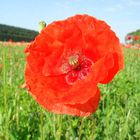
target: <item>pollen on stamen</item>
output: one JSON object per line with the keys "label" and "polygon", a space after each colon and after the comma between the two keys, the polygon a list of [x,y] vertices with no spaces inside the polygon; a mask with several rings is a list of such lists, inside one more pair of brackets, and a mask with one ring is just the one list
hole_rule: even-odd
{"label": "pollen on stamen", "polygon": [[78,59],[78,55],[74,55],[74,56],[69,57],[69,63],[70,65],[75,67],[78,66],[79,62]]}

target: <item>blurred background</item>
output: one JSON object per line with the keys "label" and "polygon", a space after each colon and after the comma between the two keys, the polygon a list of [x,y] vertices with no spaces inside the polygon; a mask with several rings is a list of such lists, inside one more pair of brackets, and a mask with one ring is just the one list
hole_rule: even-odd
{"label": "blurred background", "polygon": [[41,0],[37,1],[31,0],[26,0],[22,1],[16,0],[9,1],[11,0],[1,0],[0,9],[0,24],[5,24],[20,27],[34,30],[38,31],[38,22],[41,20],[45,21],[48,24],[52,22],[52,21],[64,19],[70,16],[72,16],[76,14],[88,14],[92,16],[94,16],[107,22],[116,33],[117,35],[120,39],[122,43],[124,43],[126,34],[127,34],[138,29],[139,29],[140,25],[140,1],[138,0],[85,0],[52,0],[54,1],[46,0]]}

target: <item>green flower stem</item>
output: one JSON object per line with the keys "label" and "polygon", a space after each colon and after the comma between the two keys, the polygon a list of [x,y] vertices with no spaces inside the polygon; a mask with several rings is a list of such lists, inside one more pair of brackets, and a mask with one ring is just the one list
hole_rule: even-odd
{"label": "green flower stem", "polygon": [[61,140],[62,130],[62,117],[64,116],[60,115],[57,115],[57,119],[58,117],[57,121],[58,127],[57,136],[57,140]]}
{"label": "green flower stem", "polygon": [[45,139],[44,132],[44,127],[43,120],[44,114],[43,113],[43,109],[41,107],[40,112],[40,123],[41,121],[40,130],[41,140],[44,140]]}
{"label": "green flower stem", "polygon": [[57,115],[53,114],[53,131],[54,135],[53,133],[54,137],[56,134],[56,116]]}
{"label": "green flower stem", "polygon": [[85,118],[83,117],[82,119],[81,117],[79,130],[78,132],[79,134],[78,133],[79,137],[78,135],[78,140],[81,140],[82,131],[83,123]]}
{"label": "green flower stem", "polygon": [[9,139],[8,135],[9,137],[8,132],[9,125],[8,127],[9,123],[8,125],[9,121],[8,123],[8,118],[7,116],[6,118],[7,114],[8,109],[7,111],[8,105],[7,100],[6,85],[6,61],[5,63],[6,57],[5,59],[6,55],[5,57],[6,53],[5,55],[5,48],[3,51],[3,86],[4,100],[4,113],[5,119],[4,117],[4,122],[5,126],[4,124],[5,128],[4,126],[5,132],[5,139],[8,140]]}

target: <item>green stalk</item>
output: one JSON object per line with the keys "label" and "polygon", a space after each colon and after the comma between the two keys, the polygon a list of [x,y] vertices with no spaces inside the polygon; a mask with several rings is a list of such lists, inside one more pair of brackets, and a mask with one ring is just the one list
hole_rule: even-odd
{"label": "green stalk", "polygon": [[43,109],[41,107],[40,112],[40,119],[41,123],[40,128],[41,140],[45,140],[44,133],[43,118]]}
{"label": "green stalk", "polygon": [[57,115],[58,119],[57,118],[58,123],[57,121],[58,127],[57,136],[57,140],[61,140],[62,128],[62,115]]}
{"label": "green stalk", "polygon": [[16,100],[16,125],[18,131],[19,129],[19,94],[17,92],[15,96]]}
{"label": "green stalk", "polygon": [[53,128],[54,138],[56,135],[56,116],[57,115],[53,114]]}
{"label": "green stalk", "polygon": [[82,130],[84,120],[84,116],[80,121],[80,125],[78,133],[79,133],[78,140],[81,140]]}
{"label": "green stalk", "polygon": [[9,128],[8,124],[7,111],[7,106],[8,108],[7,103],[7,99],[6,86],[6,69],[5,56],[5,49],[3,49],[3,86],[4,100],[4,113],[5,119],[4,117],[4,122],[5,126],[4,124],[5,134],[5,139],[8,140],[9,139],[8,136],[8,128]]}
{"label": "green stalk", "polygon": [[94,117],[92,116],[91,118],[92,122],[91,126],[92,125],[91,138],[92,139],[94,139],[94,137],[96,126],[96,121]]}

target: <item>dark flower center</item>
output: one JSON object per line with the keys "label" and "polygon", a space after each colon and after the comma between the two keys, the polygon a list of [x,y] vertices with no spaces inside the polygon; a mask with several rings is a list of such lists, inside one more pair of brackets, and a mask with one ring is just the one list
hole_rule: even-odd
{"label": "dark flower center", "polygon": [[81,70],[81,66],[79,65],[72,70],[74,70],[78,71]]}

